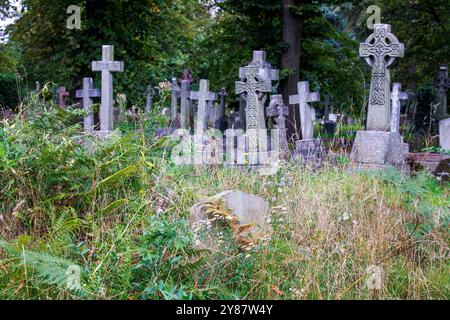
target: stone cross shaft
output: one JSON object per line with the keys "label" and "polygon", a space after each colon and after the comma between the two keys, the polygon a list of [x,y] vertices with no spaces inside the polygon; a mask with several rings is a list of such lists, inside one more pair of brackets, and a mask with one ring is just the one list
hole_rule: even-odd
{"label": "stone cross shaft", "polygon": [[153,105],[153,97],[155,93],[155,91],[151,85],[150,84],[147,88],[146,93],[147,94],[146,101],[145,111],[146,113],[150,113],[151,110]]}
{"label": "stone cross shaft", "polygon": [[101,71],[101,96],[100,119],[100,131],[113,131],[113,109],[114,105],[113,92],[113,77],[112,72],[124,72],[124,62],[114,61],[114,46],[110,45],[104,45],[102,48],[102,60],[92,62],[92,71]]}
{"label": "stone cross shaft", "polygon": [[275,124],[274,128],[279,130],[280,143],[280,147],[283,158],[287,155],[288,151],[289,151],[286,130],[286,118],[289,114],[289,110],[287,106],[285,106],[283,100],[282,95],[272,95],[269,106],[267,109],[267,117],[273,117]]}
{"label": "stone cross shaft", "polygon": [[186,130],[190,128],[190,83],[192,83],[188,80],[182,80],[181,82],[180,97],[180,116],[181,128]]}
{"label": "stone cross shaft", "polygon": [[401,100],[407,100],[408,98],[408,94],[404,92],[401,92],[401,84],[399,83],[394,83],[393,85],[393,89],[391,94],[392,106],[391,130],[391,132],[399,133],[400,129],[400,125],[401,105]]}
{"label": "stone cross shaft", "polygon": [[404,46],[391,32],[391,26],[387,24],[374,24],[374,33],[367,38],[366,42],[360,44],[360,57],[365,58],[366,62],[372,67],[372,75],[370,89],[369,107],[367,119],[367,131],[389,131],[391,113],[390,106],[390,74],[389,67],[392,65],[396,58],[404,56]]}
{"label": "stone cross shaft", "polygon": [[92,132],[94,129],[94,115],[91,109],[93,102],[92,98],[101,96],[101,93],[99,89],[93,89],[93,78],[83,78],[83,90],[76,90],[76,98],[82,99],[83,109],[87,114],[84,120],[84,131],[88,132]]}
{"label": "stone cross shaft", "polygon": [[316,102],[320,101],[320,94],[317,92],[309,92],[309,85],[308,81],[298,82],[298,94],[289,97],[289,104],[293,105],[297,104],[299,105],[301,122],[302,138],[304,140],[314,139],[314,127],[315,113],[315,109],[308,104],[311,102]]}
{"label": "stone cross shaft", "polygon": [[324,107],[324,119],[325,121],[329,121],[330,108],[332,105],[331,100],[329,95],[327,95],[326,94],[325,99],[322,103],[322,104]]}
{"label": "stone cross shaft", "polygon": [[66,87],[62,86],[58,89],[57,93],[58,92],[59,101],[59,105],[61,108],[65,108],[66,107],[65,100],[66,97],[70,95],[69,94],[66,90]]}
{"label": "stone cross shaft", "polygon": [[258,136],[259,138],[258,130],[266,128],[260,128],[260,121],[261,113],[264,113],[263,107],[260,103],[258,96],[259,93],[266,93],[271,92],[272,88],[271,80],[263,80],[261,76],[259,67],[245,67],[246,81],[242,81],[236,82],[236,94],[247,93],[246,129],[248,131],[249,145],[249,153],[256,153],[261,143],[267,143],[263,141],[258,143]]}
{"label": "stone cross shaft", "polygon": [[447,111],[447,90],[450,89],[450,80],[448,77],[448,66],[446,65],[441,65],[440,68],[439,76],[438,80],[433,83],[437,87],[439,99],[439,106],[437,110],[437,116],[438,120],[440,120],[446,117]]}
{"label": "stone cross shaft", "polygon": [[173,120],[176,118],[178,110],[178,98],[179,100],[181,94],[181,90],[177,82],[177,78],[173,76],[172,81],[172,92],[171,111],[171,120]]}
{"label": "stone cross shaft", "polygon": [[201,78],[200,83],[200,88],[198,92],[192,91],[190,93],[190,100],[198,100],[198,104],[197,121],[195,130],[195,134],[202,135],[206,131],[207,127],[208,119],[208,115],[209,111],[207,107],[208,103],[217,100],[217,93],[211,92],[209,90],[209,81]]}

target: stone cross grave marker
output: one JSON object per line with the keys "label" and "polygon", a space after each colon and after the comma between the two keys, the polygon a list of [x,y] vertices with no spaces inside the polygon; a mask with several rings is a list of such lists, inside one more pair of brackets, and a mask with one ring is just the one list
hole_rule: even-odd
{"label": "stone cross grave marker", "polygon": [[62,86],[57,90],[57,91],[59,99],[59,105],[61,108],[65,108],[66,107],[65,98],[70,95],[69,94],[66,90],[66,87]]}
{"label": "stone cross grave marker", "polygon": [[106,132],[113,130],[113,108],[114,104],[113,93],[113,77],[112,72],[124,72],[124,63],[121,61],[114,61],[114,46],[110,45],[104,45],[102,48],[102,60],[92,62],[92,71],[101,71],[101,96],[100,119],[100,131]]}
{"label": "stone cross grave marker", "polygon": [[150,84],[147,88],[146,93],[146,100],[145,111],[146,113],[150,113],[151,110],[153,105],[153,96],[155,95],[155,91],[151,85]]}
{"label": "stone cross grave marker", "polygon": [[446,65],[441,65],[440,68],[439,77],[437,81],[434,81],[434,84],[438,91],[439,102],[439,106],[437,112],[437,116],[438,120],[440,120],[446,117],[447,113],[447,90],[450,89],[450,78],[448,78],[448,66]]}
{"label": "stone cross grave marker", "polygon": [[400,131],[400,126],[401,106],[401,100],[407,100],[409,95],[405,92],[401,92],[401,84],[399,83],[394,83],[393,85],[393,89],[391,94],[392,104],[392,109],[391,128],[391,132],[399,133]]}
{"label": "stone cross grave marker", "polygon": [[[253,57],[251,62],[245,67],[241,67],[239,70],[239,77],[241,81],[245,81],[247,75],[246,72],[246,67],[259,67],[262,71],[260,74],[261,80],[279,81],[279,70],[273,68],[271,64],[267,62],[267,53],[264,51],[253,51]],[[245,128],[245,124],[246,118],[245,114],[246,110],[246,95],[241,93],[239,101],[239,112],[240,120],[242,124],[242,128]],[[261,112],[259,120],[261,126],[265,123],[264,112]],[[265,94],[261,92],[258,96],[258,99],[261,100],[266,98]],[[261,101],[261,105],[264,105],[266,100]]]}
{"label": "stone cross grave marker", "polygon": [[175,120],[178,110],[178,99],[180,98],[181,92],[180,86],[178,85],[176,77],[173,77],[172,80],[172,91],[171,110],[171,120]]}
{"label": "stone cross grave marker", "polygon": [[299,105],[301,122],[302,140],[308,140],[314,138],[314,127],[315,113],[315,109],[308,104],[314,102],[320,101],[320,94],[317,92],[309,92],[309,82],[304,81],[298,83],[298,95],[291,95],[289,98],[289,103],[292,105],[297,104]]}
{"label": "stone cross grave marker", "polygon": [[252,158],[256,156],[259,150],[267,150],[266,145],[268,141],[259,141],[260,131],[262,129],[266,129],[260,127],[260,121],[261,115],[264,111],[258,96],[259,93],[267,93],[271,92],[272,88],[271,80],[261,76],[262,69],[258,67],[245,67],[246,81],[242,81],[236,82],[236,94],[246,93],[247,97],[246,128],[246,132],[248,136],[249,144],[249,152]]}
{"label": "stone cross grave marker", "polygon": [[272,95],[269,106],[267,109],[267,117],[274,117],[274,129],[279,129],[280,146],[280,150],[282,158],[286,158],[288,154],[289,150],[288,145],[286,127],[286,118],[289,113],[289,108],[284,105],[282,95]]}
{"label": "stone cross grave marker", "polygon": [[188,80],[183,80],[181,81],[180,106],[180,114],[181,128],[186,130],[190,128],[190,81]]}
{"label": "stone cross grave marker", "polygon": [[93,89],[93,78],[83,78],[83,90],[76,90],[76,98],[82,99],[83,108],[87,115],[84,119],[84,132],[90,132],[94,131],[94,115],[91,109],[93,102],[92,98],[101,96],[101,93],[99,89]]}
{"label": "stone cross grave marker", "polygon": [[216,93],[219,99],[219,104],[217,104],[213,107],[210,107],[209,118],[209,123],[217,129],[221,129],[223,127],[222,123],[226,122],[224,118],[225,114],[226,96],[227,98],[228,94],[225,88],[222,88],[220,92]]}
{"label": "stone cross grave marker", "polygon": [[190,91],[190,100],[197,100],[198,102],[197,122],[196,123],[195,134],[199,135],[203,135],[207,128],[208,118],[208,113],[207,106],[208,102],[217,100],[217,93],[211,92],[209,90],[209,81],[201,78],[200,82],[200,86],[199,91]]}
{"label": "stone cross grave marker", "polygon": [[366,62],[372,67],[372,76],[370,90],[369,106],[367,120],[367,131],[388,131],[390,126],[390,119],[391,115],[390,104],[390,72],[389,68],[394,62],[396,58],[404,56],[404,46],[391,32],[391,26],[387,24],[374,24],[374,33],[367,38],[366,42],[360,44],[360,57],[365,58]]}

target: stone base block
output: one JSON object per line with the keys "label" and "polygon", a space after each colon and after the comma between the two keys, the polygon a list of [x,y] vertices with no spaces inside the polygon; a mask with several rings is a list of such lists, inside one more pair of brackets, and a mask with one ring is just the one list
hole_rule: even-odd
{"label": "stone base block", "polygon": [[403,143],[402,136],[398,133],[379,131],[359,131],[356,137],[350,159],[356,164],[379,165],[385,165],[402,166],[405,162],[405,157],[408,149],[407,144]]}
{"label": "stone base block", "polygon": [[325,155],[324,149],[322,145],[322,140],[318,139],[309,139],[307,140],[300,140],[296,142],[296,149],[294,155],[296,159],[304,163],[320,163]]}
{"label": "stone base block", "polygon": [[440,144],[441,148],[442,148],[446,150],[450,150],[450,118],[449,118],[439,122],[439,130]]}

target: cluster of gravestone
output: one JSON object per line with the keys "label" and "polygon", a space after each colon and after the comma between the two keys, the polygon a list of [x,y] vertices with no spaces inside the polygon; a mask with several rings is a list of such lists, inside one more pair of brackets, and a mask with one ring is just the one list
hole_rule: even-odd
{"label": "cluster of gravestone", "polygon": [[[184,129],[197,135],[203,135],[210,127],[226,133],[230,129],[242,129],[245,133],[245,151],[249,154],[257,154],[269,150],[267,137],[258,133],[262,131],[267,132],[266,119],[271,118],[272,129],[278,129],[279,155],[285,159],[292,157],[307,162],[316,162],[325,156],[321,138],[314,138],[314,124],[316,120],[316,110],[312,104],[320,102],[320,92],[310,92],[309,81],[299,82],[297,88],[288,98],[274,92],[273,82],[279,80],[279,71],[266,61],[266,51],[254,51],[252,61],[246,66],[239,69],[239,79],[234,86],[239,103],[239,110],[227,116],[226,111],[228,94],[224,88],[219,92],[209,91],[210,82],[204,78],[199,81],[199,91],[192,91],[191,87],[195,81],[187,69],[180,79],[172,78],[171,98],[171,108],[164,109],[163,114],[170,119],[170,125],[157,131],[157,136],[170,135],[177,129]],[[350,159],[360,168],[374,168],[392,165],[404,170],[410,147],[405,144],[400,132],[400,117],[401,101],[408,99],[408,94],[401,91],[401,84],[395,83],[391,86],[390,68],[396,59],[404,56],[404,45],[392,34],[390,24],[375,24],[373,33],[360,47],[360,55],[372,69],[366,129],[357,133]],[[123,62],[114,61],[114,46],[102,46],[102,60],[92,62],[92,71],[101,71],[101,90],[93,89],[93,78],[84,78],[82,90],[76,91],[76,98],[81,99],[83,107],[89,115],[84,118],[84,131],[100,136],[107,135],[114,130],[113,72],[123,72],[124,68]],[[447,66],[442,66],[439,79],[436,83],[440,99],[439,115],[444,119],[440,122],[440,142],[443,149],[450,149],[450,118],[446,119],[446,93],[450,85]],[[296,142],[294,152],[289,149],[286,125],[290,110],[283,101],[289,101],[290,105],[298,106],[300,117],[301,139]],[[93,103],[93,98],[101,98],[99,114],[99,130],[95,130],[93,113],[90,109]],[[330,97],[326,96],[322,104],[324,106],[325,124],[335,121],[337,116],[330,114]],[[152,108],[152,100],[155,93],[151,85],[146,92],[145,112],[150,112]],[[69,94],[63,86],[57,91],[60,106],[65,108],[65,99]]]}

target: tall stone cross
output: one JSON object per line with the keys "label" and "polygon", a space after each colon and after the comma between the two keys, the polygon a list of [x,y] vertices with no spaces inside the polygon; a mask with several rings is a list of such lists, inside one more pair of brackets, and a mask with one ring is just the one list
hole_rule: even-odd
{"label": "tall stone cross", "polygon": [[288,145],[286,127],[286,118],[289,114],[289,108],[284,105],[282,95],[272,95],[269,106],[267,109],[267,117],[273,117],[275,124],[274,128],[279,130],[280,145],[280,149],[282,157],[286,158],[289,150]]}
{"label": "tall stone cross", "polygon": [[150,113],[151,110],[153,105],[153,97],[155,93],[155,91],[151,85],[150,84],[147,88],[146,93],[147,97],[146,98],[146,102],[145,111],[146,113]]}
{"label": "tall stone cross", "polygon": [[393,85],[393,89],[391,94],[392,106],[391,130],[391,132],[399,133],[400,129],[400,125],[401,105],[401,100],[407,100],[409,95],[405,92],[401,92],[401,84],[399,83],[394,83]]}
{"label": "tall stone cross", "polygon": [[289,97],[289,104],[294,105],[299,104],[302,135],[302,140],[309,140],[314,138],[314,127],[315,113],[315,109],[308,104],[314,102],[320,101],[320,94],[317,92],[309,92],[309,83],[306,81],[298,83],[298,94]]}
{"label": "tall stone cross", "polygon": [[374,33],[367,38],[366,42],[360,44],[360,57],[365,58],[366,62],[372,67],[372,76],[370,90],[369,106],[367,120],[367,131],[388,131],[390,126],[391,109],[390,106],[390,72],[389,67],[392,65],[396,58],[404,56],[404,46],[391,32],[391,26],[387,24],[374,24]]}
{"label": "tall stone cross", "polygon": [[[249,67],[257,67],[261,69],[260,76],[262,80],[279,81],[279,70],[273,68],[271,64],[267,62],[267,53],[264,51],[253,51],[253,57],[251,61],[247,67],[240,67],[239,72],[239,77],[241,81],[245,81],[247,76],[246,72],[246,68]],[[244,93],[240,97],[239,111],[240,121],[245,124],[246,97]],[[266,95],[262,92],[258,94],[258,99],[261,100],[260,104],[264,106]],[[261,112],[259,120],[261,129],[265,123],[264,112]]]}
{"label": "tall stone cross", "polygon": [[190,128],[190,83],[192,83],[188,80],[182,80],[181,82],[180,97],[180,114],[181,128],[186,130]]}
{"label": "tall stone cross", "polygon": [[190,100],[198,100],[198,104],[197,121],[195,130],[195,134],[199,135],[203,135],[207,128],[208,118],[208,114],[207,105],[209,101],[213,101],[217,100],[217,93],[211,92],[209,90],[209,81],[201,78],[200,83],[200,88],[198,92],[194,91],[190,92]]}
{"label": "tall stone cross", "polygon": [[93,89],[93,78],[83,78],[83,90],[76,90],[76,98],[82,99],[83,108],[87,115],[84,119],[84,131],[88,132],[92,132],[94,129],[94,115],[91,109],[93,102],[92,98],[101,96],[101,93],[99,89]]}
{"label": "tall stone cross", "polygon": [[171,120],[175,120],[178,110],[178,98],[179,100],[181,94],[181,90],[177,82],[177,78],[173,76],[172,81],[172,91],[171,110]]}
{"label": "tall stone cross", "polygon": [[260,123],[261,113],[264,113],[263,107],[260,103],[259,97],[259,93],[267,93],[271,92],[272,88],[271,80],[261,76],[261,68],[257,67],[245,67],[246,81],[242,81],[236,82],[236,94],[241,94],[246,93],[247,97],[246,125],[246,129],[249,141],[249,152],[253,157],[268,141],[259,141],[259,129],[265,130],[265,127],[261,128]]}
{"label": "tall stone cross", "polygon": [[440,68],[439,77],[436,82],[435,80],[433,84],[437,87],[439,99],[439,105],[437,111],[437,116],[438,120],[441,120],[445,118],[447,114],[447,90],[450,89],[450,80],[448,77],[448,66],[446,65],[441,65]]}
{"label": "tall stone cross", "polygon": [[69,94],[66,90],[66,87],[62,86],[57,90],[57,91],[59,99],[59,105],[61,108],[65,108],[66,107],[65,98],[70,95]]}
{"label": "tall stone cross", "polygon": [[113,77],[112,72],[124,72],[124,62],[114,61],[114,46],[110,45],[104,45],[102,48],[102,60],[92,62],[92,71],[101,71],[101,96],[100,119],[100,131],[113,131],[113,108],[114,104],[113,93]]}

